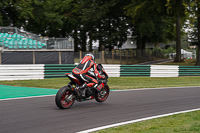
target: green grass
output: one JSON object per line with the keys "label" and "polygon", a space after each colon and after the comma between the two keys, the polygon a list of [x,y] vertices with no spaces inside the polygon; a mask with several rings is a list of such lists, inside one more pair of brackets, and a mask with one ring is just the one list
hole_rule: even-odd
{"label": "green grass", "polygon": [[113,128],[111,128],[99,131],[97,133],[138,133],[199,133],[200,131],[200,111],[195,111],[193,112],[187,113],[174,115],[161,118],[154,119],[145,121],[121,126]]}
{"label": "green grass", "polygon": [[170,61],[170,62],[162,63],[156,64],[159,65],[173,65],[186,66],[194,66],[196,62],[196,59],[185,59],[184,62],[177,63],[177,62]]}
{"label": "green grass", "polygon": [[[161,78],[147,77],[110,77],[108,80],[108,84],[110,87],[110,89],[127,89],[146,88],[151,88],[170,87],[177,87],[196,86],[200,86],[200,77],[165,77]],[[50,79],[32,80],[25,80],[5,81],[0,81],[0,84],[4,85],[21,86],[30,87],[49,88],[59,89],[60,88],[63,86],[67,85],[69,81],[67,78],[52,78],[54,79]]]}

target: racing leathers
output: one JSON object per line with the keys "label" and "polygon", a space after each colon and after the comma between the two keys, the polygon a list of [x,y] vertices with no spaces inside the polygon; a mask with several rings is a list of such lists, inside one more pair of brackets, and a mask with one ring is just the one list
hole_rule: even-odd
{"label": "racing leathers", "polygon": [[[82,88],[79,89],[81,89],[85,88],[85,87],[90,85],[91,88],[92,87],[97,88],[98,84],[97,78],[105,78],[105,76],[104,75],[100,75],[97,69],[97,66],[95,62],[91,56],[85,56],[76,67],[72,70],[72,74],[79,79],[83,80],[84,81],[86,82],[84,83]],[[91,83],[93,83],[92,86],[91,85]],[[93,69],[93,71],[90,70]]]}

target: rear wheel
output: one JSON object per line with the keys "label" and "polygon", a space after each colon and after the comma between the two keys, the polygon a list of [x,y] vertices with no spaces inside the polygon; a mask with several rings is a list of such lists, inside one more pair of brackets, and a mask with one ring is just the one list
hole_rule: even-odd
{"label": "rear wheel", "polygon": [[100,92],[96,92],[95,96],[95,100],[98,102],[103,102],[108,98],[110,90],[109,91],[109,86],[106,84],[101,90]]}
{"label": "rear wheel", "polygon": [[60,88],[56,95],[55,100],[57,106],[61,109],[66,109],[70,108],[73,104],[75,100],[75,98],[73,98],[74,95],[69,87],[65,86],[61,88]]}

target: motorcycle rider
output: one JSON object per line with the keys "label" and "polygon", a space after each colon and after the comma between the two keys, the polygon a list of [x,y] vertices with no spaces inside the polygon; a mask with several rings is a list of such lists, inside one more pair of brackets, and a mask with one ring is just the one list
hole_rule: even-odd
{"label": "motorcycle rider", "polygon": [[[97,80],[97,78],[106,78],[105,77],[104,75],[100,75],[97,69],[97,67],[94,56],[93,54],[86,54],[84,57],[79,63],[72,71],[72,73],[75,77],[84,81],[86,82],[78,88],[77,88],[80,94],[81,92],[81,95],[84,95],[82,91],[82,90],[88,86],[87,82],[88,83],[94,83],[94,85],[92,87],[98,90],[99,91],[101,91],[97,89],[97,87],[99,84]],[[92,68],[95,71],[91,71]],[[94,78],[95,76],[96,78]],[[91,76],[92,75],[94,76]]]}

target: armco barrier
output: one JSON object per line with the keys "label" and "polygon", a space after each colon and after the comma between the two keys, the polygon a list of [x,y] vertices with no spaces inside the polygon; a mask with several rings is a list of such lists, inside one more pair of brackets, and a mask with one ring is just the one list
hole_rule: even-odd
{"label": "armco barrier", "polygon": [[66,73],[70,73],[72,70],[76,65],[72,64],[63,64],[61,65],[57,64],[45,64],[45,70],[44,75],[45,73],[45,78],[54,78],[65,77],[64,73],[65,74]]}
{"label": "armco barrier", "polygon": [[179,66],[179,76],[200,76],[200,66]]}
{"label": "armco barrier", "polygon": [[120,77],[127,76],[145,76],[150,77],[150,65],[121,65],[120,70]]}
{"label": "armco barrier", "polygon": [[[108,73],[109,77],[119,77],[130,76],[134,77],[137,76],[158,77],[168,77],[189,76],[200,76],[200,66],[180,66],[152,65],[109,65],[103,64],[104,70]],[[24,80],[35,79],[54,78],[65,77],[64,73],[70,73],[72,70],[76,65],[72,64],[64,64],[60,65],[56,64],[46,64],[48,65],[41,64],[38,64],[34,65],[0,65],[0,80]]]}
{"label": "armco barrier", "polygon": [[120,65],[109,65],[103,64],[103,66],[105,70],[109,77],[120,77]]}
{"label": "armco barrier", "polygon": [[0,80],[20,80],[37,79],[44,79],[44,65],[40,64],[42,65],[0,65]]}
{"label": "armco barrier", "polygon": [[150,77],[178,77],[179,75],[179,68],[178,66],[170,65],[151,65],[151,73]]}
{"label": "armco barrier", "polygon": [[[76,65],[70,64],[64,64],[60,65],[56,64],[46,64],[45,67],[45,78],[52,78],[65,77],[64,73],[65,74],[66,73],[70,73],[75,66],[76,68]],[[105,70],[109,76],[110,77],[119,77],[120,75],[120,65],[104,65],[103,63],[103,66]]]}

